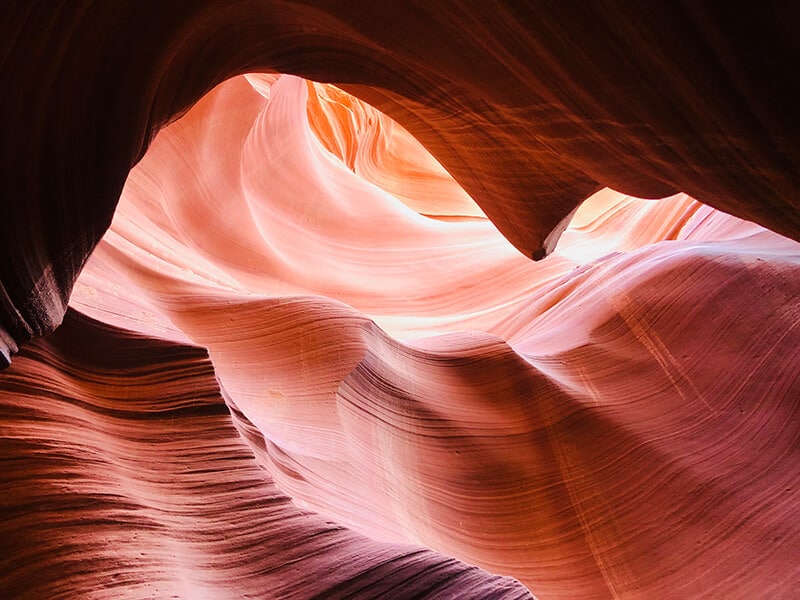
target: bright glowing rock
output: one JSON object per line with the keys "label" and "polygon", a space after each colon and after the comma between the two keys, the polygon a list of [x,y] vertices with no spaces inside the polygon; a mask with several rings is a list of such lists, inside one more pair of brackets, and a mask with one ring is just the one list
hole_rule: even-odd
{"label": "bright glowing rock", "polygon": [[0,591],[2,597],[521,598],[563,598],[793,598],[800,587],[800,512],[795,457],[800,428],[800,245],[800,125],[797,120],[798,14],[788,3],[729,10],[724,3],[524,6],[519,3],[234,2],[34,2],[0,6],[0,179],[4,186],[0,228],[0,363],[19,357],[0,377],[3,510]]}

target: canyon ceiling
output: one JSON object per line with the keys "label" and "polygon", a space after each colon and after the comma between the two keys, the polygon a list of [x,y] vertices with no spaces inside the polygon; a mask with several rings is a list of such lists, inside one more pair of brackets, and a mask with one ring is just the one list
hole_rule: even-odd
{"label": "canyon ceiling", "polygon": [[0,174],[3,184],[0,248],[0,445],[2,500],[0,596],[11,598],[795,598],[800,596],[800,99],[800,8],[793,2],[766,2],[739,9],[717,2],[348,2],[53,0],[0,5]]}

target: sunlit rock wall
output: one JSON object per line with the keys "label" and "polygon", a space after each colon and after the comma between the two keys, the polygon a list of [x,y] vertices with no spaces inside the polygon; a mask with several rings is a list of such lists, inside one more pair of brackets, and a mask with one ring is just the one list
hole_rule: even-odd
{"label": "sunlit rock wall", "polygon": [[[222,393],[257,462],[295,502],[376,540],[429,546],[495,572],[515,576],[541,598],[686,596],[777,593],[796,589],[797,493],[791,463],[798,430],[798,310],[800,245],[680,195],[656,203],[601,191],[580,208],[552,258],[535,264],[515,251],[435,160],[396,123],[340,91],[287,76],[247,75],[221,85],[157,138],[128,181],[111,228],[86,266],[72,297],[75,308],[102,321],[156,338],[207,347]],[[746,516],[754,502],[761,518]]]}
{"label": "sunlit rock wall", "polygon": [[[20,344],[55,327],[70,303],[65,324],[50,336],[27,344],[0,378],[4,540],[0,589],[7,597],[358,598],[791,598],[800,593],[800,502],[796,464],[800,418],[800,248],[798,234],[796,121],[786,80],[798,57],[786,7],[721,19],[715,7],[523,11],[515,6],[394,8],[241,2],[207,7],[132,5],[11,6],[4,77],[4,200],[1,344],[8,359]],[[339,88],[287,75],[241,74],[220,84],[150,141],[160,127],[229,75],[266,68],[340,82]],[[342,90],[373,102],[405,126]]]}

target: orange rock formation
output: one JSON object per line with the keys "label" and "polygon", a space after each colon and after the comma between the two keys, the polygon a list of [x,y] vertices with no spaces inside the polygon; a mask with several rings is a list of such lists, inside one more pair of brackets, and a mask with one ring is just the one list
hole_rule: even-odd
{"label": "orange rock formation", "polygon": [[182,598],[790,598],[800,592],[800,488],[794,463],[800,430],[800,180],[792,70],[800,60],[788,6],[728,16],[715,6],[519,8],[516,3],[401,5],[240,1],[226,4],[37,3],[5,9],[2,101],[5,261],[0,264],[0,349],[12,365],[0,374],[3,506],[0,590],[7,597]]}

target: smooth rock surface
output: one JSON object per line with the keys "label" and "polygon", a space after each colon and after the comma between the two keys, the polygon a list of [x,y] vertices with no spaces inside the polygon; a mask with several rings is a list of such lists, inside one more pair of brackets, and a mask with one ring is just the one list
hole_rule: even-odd
{"label": "smooth rock surface", "polygon": [[[684,195],[653,203],[602,190],[580,207],[555,254],[540,264],[525,260],[442,176],[438,166],[401,135],[404,162],[393,160],[391,126],[377,116],[371,126],[361,118],[371,110],[338,91],[295,78],[250,75],[228,81],[157,138],[128,181],[112,227],[83,272],[72,300],[75,307],[105,321],[157,337],[204,346],[230,405],[255,428],[254,454],[279,485],[299,503],[378,540],[424,544],[497,573],[514,575],[540,598],[790,596],[800,583],[793,562],[800,545],[795,523],[799,510],[792,455],[799,432],[800,244],[704,206]],[[413,204],[382,189],[409,178],[420,191]],[[363,174],[365,160],[382,175],[371,183]],[[332,97],[338,98],[335,110],[319,110]],[[405,165],[418,164],[412,178]]]}
{"label": "smooth rock surface", "polygon": [[181,114],[215,85],[236,74],[257,71],[289,73],[340,84],[393,117],[421,141],[466,190],[501,231],[528,258],[552,252],[568,216],[589,195],[605,186],[639,197],[663,197],[682,191],[716,207],[800,240],[800,122],[795,74],[800,70],[800,40],[792,28],[800,15],[793,3],[773,2],[736,11],[716,2],[601,5],[564,3],[523,6],[515,2],[438,2],[434,4],[320,1],[238,0],[233,2],[51,1],[4,3],[0,20],[3,135],[0,139],[0,179],[4,184],[0,241],[4,261],[0,265],[0,349],[8,361],[18,344],[57,326],[81,266],[108,226],[127,174],[160,127]]}
{"label": "smooth rock surface", "polygon": [[780,1],[734,11],[716,2],[619,4],[417,3],[234,1],[224,2],[7,2],[0,7],[0,203],[0,363],[14,363],[0,374],[3,505],[0,596],[28,598],[538,598],[793,598],[800,595],[800,499],[796,464],[800,419],[800,158],[798,9]]}

